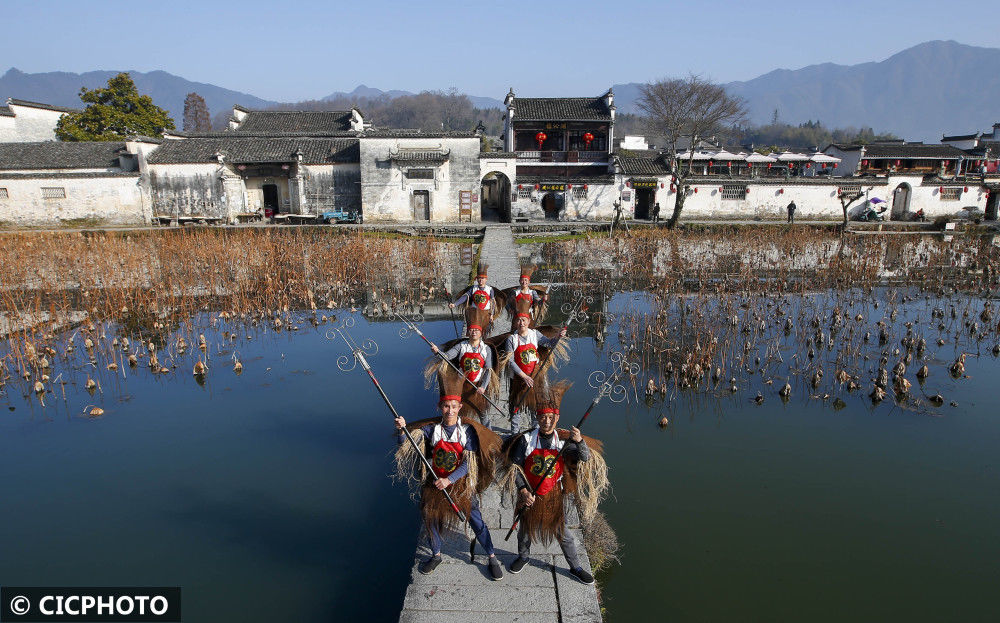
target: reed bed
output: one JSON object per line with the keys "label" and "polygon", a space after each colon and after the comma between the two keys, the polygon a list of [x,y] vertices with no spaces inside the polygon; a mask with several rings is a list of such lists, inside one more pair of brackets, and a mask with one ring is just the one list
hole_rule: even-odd
{"label": "reed bed", "polygon": [[220,339],[231,341],[264,327],[270,330],[296,329],[299,322],[325,322],[328,310],[368,306],[375,315],[402,306],[410,310],[445,295],[443,277],[450,261],[446,245],[429,240],[401,240],[322,230],[238,230],[195,229],[165,232],[6,234],[0,252],[0,331],[7,343],[0,355],[0,385],[19,378],[40,397],[52,392],[55,377],[65,383],[70,370],[57,370],[58,362],[89,364],[91,368],[118,371],[141,364],[154,372],[167,372],[184,353],[194,353],[194,375],[203,378],[207,371],[208,346],[204,333],[214,329]]}
{"label": "reed bed", "polygon": [[550,243],[541,248],[542,265],[559,267],[548,277],[571,283],[587,283],[606,300],[618,292],[645,292],[649,295],[626,305],[611,329],[642,366],[642,377],[631,380],[637,396],[644,393],[651,406],[662,400],[669,411],[680,391],[714,395],[737,394],[752,387],[758,390],[746,399],[759,403],[775,395],[786,401],[796,395],[830,401],[834,408],[842,408],[849,393],[868,397],[875,403],[889,399],[905,409],[934,409],[945,402],[940,389],[942,375],[961,379],[966,365],[982,355],[1000,355],[1000,326],[994,316],[1000,253],[991,238],[969,237],[949,241],[929,236],[834,236],[822,231],[759,229],[717,233],[637,232],[620,238]]}

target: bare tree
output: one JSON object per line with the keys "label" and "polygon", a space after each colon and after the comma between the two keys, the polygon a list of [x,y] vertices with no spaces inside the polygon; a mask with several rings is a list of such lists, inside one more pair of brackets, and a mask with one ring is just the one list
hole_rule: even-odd
{"label": "bare tree", "polygon": [[[671,228],[676,225],[682,211],[687,191],[687,180],[691,173],[695,145],[698,139],[716,134],[734,125],[744,122],[747,112],[745,103],[741,98],[729,95],[724,87],[694,75],[679,79],[665,79],[641,86],[637,107],[647,116],[650,129],[656,134],[664,136],[669,150],[668,156],[675,180],[676,188],[675,205],[666,226]],[[686,170],[678,160],[678,146],[683,138],[690,138]]]}
{"label": "bare tree", "polygon": [[[866,196],[865,192],[859,190],[851,193],[841,191],[838,195],[843,211],[843,221],[842,230],[846,232],[848,225],[848,213],[852,204],[859,199]],[[875,187],[869,187],[867,191],[871,191]]]}
{"label": "bare tree", "polygon": [[209,113],[206,102],[201,96],[194,92],[187,94],[184,102],[183,123],[183,131],[188,132],[206,132],[211,130],[211,122]]}

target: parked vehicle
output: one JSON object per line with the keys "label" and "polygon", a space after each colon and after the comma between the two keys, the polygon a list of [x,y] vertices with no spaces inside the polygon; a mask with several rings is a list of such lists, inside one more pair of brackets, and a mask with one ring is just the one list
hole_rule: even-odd
{"label": "parked vehicle", "polygon": [[320,213],[320,218],[322,222],[327,224],[334,223],[349,223],[362,224],[362,215],[360,211],[354,210],[331,210]]}
{"label": "parked vehicle", "polygon": [[878,213],[874,208],[870,207],[861,211],[854,217],[854,221],[867,222],[876,222],[883,221],[884,219],[883,215],[886,210],[884,209]]}

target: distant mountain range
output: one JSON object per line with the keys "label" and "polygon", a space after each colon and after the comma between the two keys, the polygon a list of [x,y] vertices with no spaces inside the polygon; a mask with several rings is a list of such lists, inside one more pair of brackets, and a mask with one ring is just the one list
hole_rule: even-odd
{"label": "distant mountain range", "polygon": [[[942,134],[963,134],[984,130],[1000,120],[1000,73],[994,69],[1000,65],[1000,49],[975,47],[951,41],[934,41],[915,45],[884,60],[848,66],[827,63],[794,70],[778,69],[753,79],[725,84],[729,91],[748,100],[751,121],[760,125],[770,121],[776,109],[781,122],[796,124],[817,119],[827,127],[864,126],[901,135],[910,140],[939,141]],[[169,111],[178,124],[182,118],[184,97],[191,91],[204,97],[213,116],[237,104],[250,108],[265,108],[278,103],[205,83],[192,82],[162,71],[145,72],[129,71],[141,92]],[[79,87],[101,87],[118,71],[95,71],[82,74],[55,72],[28,74],[13,68],[0,77],[0,102],[12,97],[63,106],[80,107]],[[321,99],[394,97],[413,94],[399,89],[386,91],[362,85],[349,92],[335,92]],[[619,112],[635,112],[639,83],[613,84]],[[502,98],[468,96],[478,108],[502,108]],[[600,95],[596,93],[569,93],[565,96]]]}

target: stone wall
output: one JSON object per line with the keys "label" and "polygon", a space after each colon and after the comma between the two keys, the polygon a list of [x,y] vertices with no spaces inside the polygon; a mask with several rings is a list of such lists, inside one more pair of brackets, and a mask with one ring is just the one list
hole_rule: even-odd
{"label": "stone wall", "polygon": [[0,217],[0,226],[57,226],[61,225],[102,226],[142,225],[150,223],[150,212],[148,200],[144,201],[139,174],[38,174],[22,175],[8,174],[0,175]]}
{"label": "stone wall", "polygon": [[[472,205],[472,220],[480,220],[480,205],[478,198],[480,187],[479,139],[475,137],[366,138],[360,139],[360,161],[361,201],[365,222],[414,222],[414,197],[416,192],[426,192],[429,200],[429,221],[454,222],[459,220],[459,192],[470,191],[477,199]],[[436,151],[448,150],[448,158],[443,162],[401,162],[390,158],[390,153],[401,149]],[[409,169],[433,169],[433,179],[415,179],[406,175]]]}

